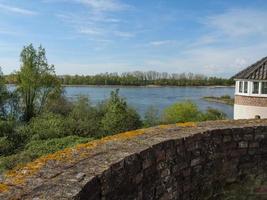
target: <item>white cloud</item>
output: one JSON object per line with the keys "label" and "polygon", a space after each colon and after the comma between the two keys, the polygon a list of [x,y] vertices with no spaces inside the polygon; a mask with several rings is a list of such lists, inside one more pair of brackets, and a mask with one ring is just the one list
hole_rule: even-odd
{"label": "white cloud", "polygon": [[122,3],[116,0],[76,0],[76,2],[79,2],[87,6],[88,6],[95,11],[99,11],[97,12],[104,11],[119,11],[124,10],[129,8],[131,6]]}
{"label": "white cloud", "polygon": [[267,15],[266,11],[247,9],[233,9],[221,14],[210,16],[206,18],[204,24],[212,28],[225,34],[226,35],[234,37],[247,36],[252,34],[256,34],[257,35],[261,34],[266,36],[267,34],[267,25],[266,21]]}
{"label": "white cloud", "polygon": [[12,12],[17,14],[26,15],[36,15],[39,14],[35,11],[30,10],[22,8],[11,6],[6,5],[2,4],[0,4],[0,10],[8,12]]}
{"label": "white cloud", "polygon": [[174,40],[162,40],[158,41],[153,41],[149,43],[149,46],[162,46],[175,44],[177,42]]}
{"label": "white cloud", "polygon": [[82,27],[78,30],[79,32],[80,33],[90,35],[100,36],[104,34],[102,29],[99,29],[91,27]]}
{"label": "white cloud", "polygon": [[[65,13],[57,14],[56,16],[72,27],[78,34],[89,35],[90,39],[95,38],[95,41],[99,41],[100,38],[105,40],[109,39],[113,37],[127,38],[131,38],[135,36],[137,32],[129,31],[122,31],[123,25],[128,24],[126,20],[119,19],[113,16],[118,12],[129,9],[131,6],[127,4],[122,3],[121,1],[115,0],[73,0],[67,2],[78,3],[85,7],[87,11],[83,11],[78,13]],[[66,1],[64,0],[56,0],[59,1]]]}
{"label": "white cloud", "polygon": [[135,36],[135,33],[133,32],[129,32],[117,31],[117,30],[112,33],[116,36],[117,36],[125,38],[130,38]]}

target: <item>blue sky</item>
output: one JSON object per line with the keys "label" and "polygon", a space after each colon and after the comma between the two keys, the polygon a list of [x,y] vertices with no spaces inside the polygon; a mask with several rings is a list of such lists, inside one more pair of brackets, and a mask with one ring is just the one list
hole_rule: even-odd
{"label": "blue sky", "polygon": [[267,55],[267,2],[263,0],[142,0],[0,0],[0,65],[4,73],[10,73],[20,68],[19,55],[23,46],[32,43],[36,46],[42,44],[46,49],[49,63],[55,65],[57,74],[95,74],[103,72],[122,72],[139,70],[144,71],[153,70],[161,72],[165,71],[178,73],[189,72],[228,77],[250,64]]}

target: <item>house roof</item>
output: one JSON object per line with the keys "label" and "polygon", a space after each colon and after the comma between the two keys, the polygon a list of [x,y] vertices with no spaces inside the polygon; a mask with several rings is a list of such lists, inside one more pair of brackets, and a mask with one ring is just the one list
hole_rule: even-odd
{"label": "house roof", "polygon": [[231,78],[235,79],[244,79],[261,80],[267,80],[267,57],[262,58],[262,59],[255,63],[238,73]]}

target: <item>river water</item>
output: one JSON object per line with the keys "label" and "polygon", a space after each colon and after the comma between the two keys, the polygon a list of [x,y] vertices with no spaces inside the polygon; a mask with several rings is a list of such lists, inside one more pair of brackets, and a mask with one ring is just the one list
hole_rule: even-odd
{"label": "river water", "polygon": [[74,99],[80,95],[87,96],[90,98],[91,102],[95,104],[109,97],[110,92],[118,88],[120,89],[120,95],[124,97],[130,105],[137,109],[137,110],[142,116],[150,105],[155,106],[160,112],[166,107],[176,102],[182,102],[180,101],[190,100],[194,102],[198,105],[201,110],[205,110],[209,107],[215,108],[220,110],[227,114],[228,118],[233,118],[233,106],[212,102],[208,102],[202,99],[205,96],[216,96],[229,95],[233,97],[234,93],[234,87],[122,87],[110,86],[106,87],[92,86],[66,86],[65,90],[67,97]]}

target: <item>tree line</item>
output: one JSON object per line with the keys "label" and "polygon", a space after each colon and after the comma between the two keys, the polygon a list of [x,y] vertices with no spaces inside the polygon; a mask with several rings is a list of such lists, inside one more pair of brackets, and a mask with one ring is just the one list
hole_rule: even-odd
{"label": "tree line", "polygon": [[[162,73],[154,71],[143,72],[141,71],[136,71],[134,72],[127,72],[119,74],[120,73],[105,73],[94,75],[86,75],[88,76],[80,75],[67,75],[57,76],[61,84],[66,85],[111,85],[134,86],[146,86],[150,85],[167,86],[217,86],[215,85],[224,86],[228,86],[234,84],[233,80],[229,79],[222,78],[216,77],[208,77],[204,75],[199,74],[187,73],[180,73],[182,74],[175,73],[169,74],[171,73],[162,72]],[[6,83],[13,84],[17,83],[17,74],[12,74],[5,76]]]}

